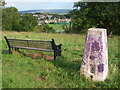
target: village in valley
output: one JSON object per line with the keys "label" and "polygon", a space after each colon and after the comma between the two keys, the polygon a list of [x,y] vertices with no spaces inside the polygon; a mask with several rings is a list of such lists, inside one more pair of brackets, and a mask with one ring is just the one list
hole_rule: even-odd
{"label": "village in valley", "polygon": [[50,15],[38,14],[34,14],[32,15],[38,19],[37,22],[38,20],[38,25],[47,24],[53,24],[61,22],[68,23],[72,20],[70,18],[66,18],[65,16],[61,18],[59,15],[59,17],[57,16],[55,17],[54,15]]}
{"label": "village in valley", "polygon": [[[41,32],[45,33],[43,32],[48,33],[66,33],[67,30],[72,23],[71,22],[71,17],[69,11],[73,10],[71,9],[41,9],[39,10],[31,10],[19,11],[20,17],[21,15],[20,20],[23,21],[25,17],[26,18],[30,18],[29,20],[33,21],[32,23],[36,24],[35,25],[33,30],[32,31],[38,32],[42,33]],[[25,31],[27,31],[29,27],[27,28],[26,29],[26,25],[25,28],[22,28],[27,30]],[[26,20],[25,22],[29,23],[30,22]],[[24,25],[23,23],[22,25]]]}
{"label": "village in valley", "polygon": [[[36,24],[37,28],[38,29],[40,29],[36,31],[39,32],[50,32],[54,33],[52,32],[57,33],[65,33],[65,28],[62,26],[66,25],[70,25],[71,21],[70,15],[67,13],[62,13],[64,14],[59,13],[55,14],[57,13],[39,13],[41,12],[37,13],[32,13],[34,12],[26,13],[28,12],[24,13],[21,13],[20,11],[21,16],[30,15],[30,14],[34,17],[36,18],[37,26]],[[43,28],[46,28],[47,27],[47,31]]]}

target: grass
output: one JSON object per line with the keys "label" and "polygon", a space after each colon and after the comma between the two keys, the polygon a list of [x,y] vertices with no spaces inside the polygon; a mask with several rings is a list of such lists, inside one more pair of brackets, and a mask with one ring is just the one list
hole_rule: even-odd
{"label": "grass", "polygon": [[64,30],[61,24],[47,24],[55,30],[59,30],[64,31]]}
{"label": "grass", "polygon": [[[80,35],[72,34],[50,34],[44,33],[24,32],[15,32],[3,31],[3,32],[2,36],[6,36],[10,38],[30,39],[35,40],[51,40],[51,38],[54,38],[57,44],[61,43],[63,44],[62,49],[62,57],[58,57],[55,61],[47,61],[46,59],[42,58],[35,59],[31,57],[27,56],[25,56],[21,53],[15,52],[14,50],[13,54],[8,54],[8,50],[7,45],[3,37],[2,38],[2,78],[2,84],[3,88],[118,88],[119,86],[119,81],[118,77],[120,77],[119,68],[117,67],[120,67],[118,60],[119,55],[118,52],[118,36],[114,36],[113,38],[108,38],[108,44],[109,54],[108,52],[109,58],[109,74],[107,80],[104,82],[94,82],[87,80],[84,76],[80,76],[80,67],[82,59],[84,49],[85,39],[85,35],[79,34]],[[36,52],[37,51],[27,50],[19,50],[22,52],[32,53],[36,53]],[[47,54],[53,55],[50,53],[44,53]],[[37,53],[43,53],[38,51]]]}

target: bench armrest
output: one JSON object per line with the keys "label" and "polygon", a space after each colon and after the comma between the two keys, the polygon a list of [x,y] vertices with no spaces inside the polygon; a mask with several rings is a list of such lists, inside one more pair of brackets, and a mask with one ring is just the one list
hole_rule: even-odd
{"label": "bench armrest", "polygon": [[63,46],[61,45],[63,44],[59,44],[55,46],[60,47]]}

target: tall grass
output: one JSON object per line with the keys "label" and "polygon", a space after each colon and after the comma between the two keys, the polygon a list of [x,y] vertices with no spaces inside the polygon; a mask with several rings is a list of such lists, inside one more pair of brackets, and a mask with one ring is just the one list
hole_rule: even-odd
{"label": "tall grass", "polygon": [[[3,83],[3,88],[118,88],[119,86],[119,82],[118,78],[120,75],[118,65],[119,67],[118,58],[119,57],[118,50],[118,36],[114,36],[113,38],[108,38],[108,44],[109,54],[108,52],[109,58],[109,74],[107,80],[104,82],[94,82],[87,80],[84,76],[80,76],[80,67],[82,59],[84,49],[85,39],[85,35],[81,34],[77,35],[78,34],[52,34],[44,33],[24,32],[17,32],[3,31],[3,32],[2,36],[6,36],[9,38],[29,39],[36,40],[48,40],[55,39],[56,44],[62,43],[63,44],[62,49],[62,56],[57,58],[54,62],[54,60],[49,61],[44,58],[41,57],[37,59],[31,57],[26,55],[26,56],[21,53],[20,53],[13,51],[13,54],[8,54],[8,50],[7,45],[3,37],[2,38],[2,59],[3,73],[2,71],[3,78],[2,85]],[[21,52],[34,53],[43,53],[47,55],[50,53],[46,53],[32,50],[20,50]],[[52,55],[51,52],[50,55]]]}

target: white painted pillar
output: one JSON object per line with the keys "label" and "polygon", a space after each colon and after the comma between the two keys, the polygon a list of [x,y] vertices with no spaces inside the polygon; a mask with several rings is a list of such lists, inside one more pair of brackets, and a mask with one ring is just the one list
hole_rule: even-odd
{"label": "white painted pillar", "polygon": [[79,73],[85,76],[89,79],[95,81],[103,81],[107,78],[108,70],[108,51],[107,40],[106,29],[98,28],[90,28],[89,30],[88,28],[88,32],[87,34],[85,47],[84,52],[83,58],[80,71],[82,71]]}

